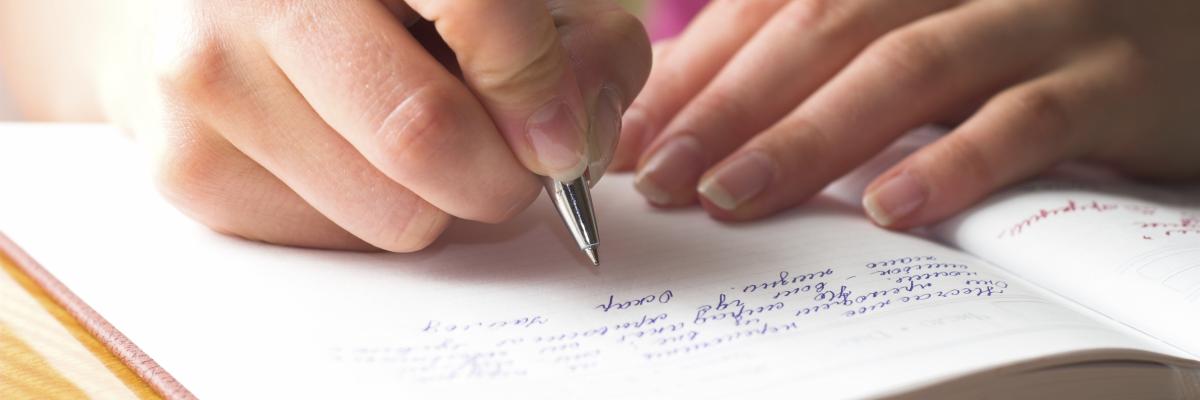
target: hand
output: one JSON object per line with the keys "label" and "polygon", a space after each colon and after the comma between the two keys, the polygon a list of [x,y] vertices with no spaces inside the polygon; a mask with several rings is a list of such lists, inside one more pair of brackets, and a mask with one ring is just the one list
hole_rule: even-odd
{"label": "hand", "polygon": [[605,170],[615,147],[622,111],[641,88],[649,68],[649,46],[638,20],[607,0],[410,1],[277,1],[176,2],[147,2],[132,10],[152,10],[139,18],[157,23],[126,35],[149,38],[111,56],[101,76],[108,116],[128,127],[157,153],[159,185],[170,201],[191,216],[217,230],[257,240],[298,246],[415,251],[428,245],[445,229],[452,217],[489,222],[503,221],[525,208],[541,191],[540,175],[572,180],[588,169],[596,180]]}
{"label": "hand", "polygon": [[1111,164],[1134,175],[1158,178],[1200,177],[1200,18],[1200,2],[1167,0],[1150,3],[1115,0],[939,0],[885,1],[881,0],[714,1],[675,42],[660,50],[646,89],[627,113],[614,169],[638,168],[636,186],[653,205],[686,206],[699,199],[710,214],[722,220],[755,219],[798,204],[867,159],[911,128],[966,115],[970,117],[946,136],[900,162],[870,185],[862,202],[869,216],[882,227],[907,228],[941,220],[994,191],[1064,161],[1080,159]]}

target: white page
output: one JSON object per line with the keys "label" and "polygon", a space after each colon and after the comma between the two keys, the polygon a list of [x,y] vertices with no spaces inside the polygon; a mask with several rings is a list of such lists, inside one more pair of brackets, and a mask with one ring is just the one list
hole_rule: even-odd
{"label": "white page", "polygon": [[[1095,318],[999,272],[978,259],[918,238],[884,231],[869,224],[858,210],[827,198],[762,223],[727,225],[708,220],[699,210],[652,211],[631,189],[628,176],[608,176],[595,192],[604,264],[595,270],[584,263],[547,205],[540,204],[510,223],[495,227],[461,222],[429,250],[412,255],[364,254],[294,249],[246,242],[212,233],[176,212],[151,190],[134,146],[105,127],[7,127],[0,129],[0,229],[193,392],[202,398],[441,397],[470,394],[530,398],[673,397],[724,398],[752,393],[806,397],[857,397],[896,392],[1000,365],[1034,360],[1051,355],[1113,348],[1132,358],[1154,359],[1147,351],[1172,354],[1172,349]],[[618,303],[645,298],[643,304],[607,308],[610,296]]]}
{"label": "white page", "polygon": [[1008,269],[1025,278],[1196,355],[1200,355],[1200,186],[1152,187],[1131,183],[1116,177],[1102,176],[1085,169],[1075,168],[1041,180],[1020,185],[943,225],[937,232],[947,242]]}

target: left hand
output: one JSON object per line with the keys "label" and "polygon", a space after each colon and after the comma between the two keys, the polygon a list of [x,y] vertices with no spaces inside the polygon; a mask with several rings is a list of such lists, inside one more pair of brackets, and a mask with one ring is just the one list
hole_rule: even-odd
{"label": "left hand", "polygon": [[905,159],[871,183],[864,198],[865,210],[877,224],[897,229],[938,222],[1002,187],[1038,173],[1064,161],[1080,159],[1108,163],[1130,174],[1155,178],[1200,177],[1200,1],[1164,0],[1148,3],[1123,0],[916,0],[903,2],[875,0],[714,1],[669,48],[661,49],[643,95],[628,110],[614,168],[638,168],[637,188],[656,206],[683,206],[700,200],[711,216],[728,220],[756,219],[800,203],[875,154],[908,130],[929,123],[970,116],[949,134]]}

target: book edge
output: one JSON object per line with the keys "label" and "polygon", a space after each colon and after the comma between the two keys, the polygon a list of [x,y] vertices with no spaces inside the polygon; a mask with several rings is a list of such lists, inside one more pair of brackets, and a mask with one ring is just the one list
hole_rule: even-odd
{"label": "book edge", "polygon": [[17,268],[45,291],[51,299],[64,309],[91,335],[157,393],[167,399],[197,399],[194,395],[123,334],[66,287],[4,233],[0,231],[0,253],[7,255]]}

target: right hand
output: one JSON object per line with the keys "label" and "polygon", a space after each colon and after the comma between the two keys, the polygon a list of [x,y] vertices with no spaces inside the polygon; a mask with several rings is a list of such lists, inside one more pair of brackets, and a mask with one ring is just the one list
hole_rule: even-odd
{"label": "right hand", "polygon": [[109,118],[129,129],[156,154],[158,184],[168,199],[190,216],[218,231],[266,242],[311,247],[409,252],[425,248],[445,229],[452,217],[488,222],[504,221],[529,205],[543,187],[535,174],[568,180],[588,170],[597,180],[611,160],[620,128],[621,114],[642,87],[649,70],[649,44],[638,20],[609,0],[537,0],[481,1],[460,0],[306,1],[259,1],[143,2],[130,8],[151,25],[127,31],[129,48],[107,55],[100,78],[102,100]]}

